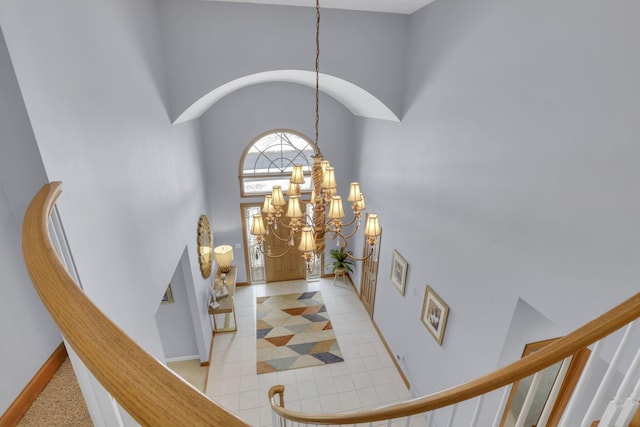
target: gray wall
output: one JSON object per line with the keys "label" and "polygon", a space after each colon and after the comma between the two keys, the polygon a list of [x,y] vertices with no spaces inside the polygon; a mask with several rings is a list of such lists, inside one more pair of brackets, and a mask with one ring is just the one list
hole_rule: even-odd
{"label": "gray wall", "polygon": [[[85,291],[102,310],[147,350],[160,359],[164,358],[154,313],[184,249],[188,248],[192,279],[200,312],[199,350],[201,359],[207,361],[211,332],[206,311],[207,281],[200,276],[196,256],[196,235],[198,216],[206,211],[200,140],[196,123],[172,126],[169,119],[155,1],[72,1],[53,2],[0,2],[0,23],[47,175],[35,166],[25,165],[24,170],[33,172],[39,185],[48,178],[62,181],[64,190],[58,204]],[[11,358],[28,361],[29,366],[15,374],[15,363],[2,364],[2,406],[16,398],[19,381],[24,386],[44,361],[42,353],[50,354],[56,346],[43,341],[42,314],[35,308],[24,308],[33,321],[21,322],[19,296],[25,300],[24,305],[35,304],[33,291],[15,291],[12,309],[2,312],[10,317],[9,325],[19,322],[20,327],[4,327],[2,348],[12,349]],[[22,212],[18,208],[10,217],[3,201],[2,218],[11,222],[2,229],[14,251],[19,247],[18,233]],[[30,285],[24,273],[15,272],[4,274],[5,264],[22,266],[18,251],[2,260],[3,275],[14,287]],[[19,196],[29,199],[36,190],[30,184]],[[11,378],[12,390],[5,390],[4,378]],[[8,64],[3,53],[2,68]]]}
{"label": "gray wall", "polygon": [[[66,2],[53,4],[45,2],[3,2],[0,18],[26,105],[47,172],[51,180],[62,180],[64,192],[58,204],[85,291],[101,309],[153,354],[162,354],[154,317],[160,299],[185,246],[195,253],[196,223],[205,208],[198,128],[192,123],[173,127],[169,122],[155,5],[154,1]],[[198,271],[196,258],[192,258],[194,271]],[[196,285],[205,280],[194,275]]]}
{"label": "gray wall", "polygon": [[[358,173],[369,188],[367,206],[380,211],[384,230],[375,319],[394,352],[405,354],[404,368],[418,393],[428,393],[466,381],[495,368],[520,298],[550,321],[549,337],[584,323],[637,291],[640,203],[637,192],[640,122],[640,57],[636,48],[640,30],[635,22],[640,13],[638,2],[564,1],[485,1],[446,0],[433,3],[411,16],[408,51],[409,65],[406,90],[406,111],[401,124],[358,119]],[[438,346],[419,321],[426,284],[431,285],[452,309],[442,347]],[[392,251],[395,247],[409,261],[407,296],[401,297],[388,281]],[[419,221],[423,229],[416,233],[411,225]]]}
{"label": "gray wall", "polygon": [[13,69],[2,32],[0,32],[0,237],[0,274],[2,278],[0,304],[0,318],[2,342],[0,349],[0,360],[2,383],[0,387],[0,414],[4,412],[56,348],[62,341],[60,334],[42,305],[32,285],[24,266],[21,249],[22,218],[31,198],[47,180],[46,176]]}
{"label": "gray wall", "polygon": [[179,263],[170,282],[173,298],[173,303],[160,304],[155,316],[165,357],[169,362],[172,359],[180,360],[197,358],[198,352],[198,347],[187,294],[187,286],[183,270],[181,264]]}

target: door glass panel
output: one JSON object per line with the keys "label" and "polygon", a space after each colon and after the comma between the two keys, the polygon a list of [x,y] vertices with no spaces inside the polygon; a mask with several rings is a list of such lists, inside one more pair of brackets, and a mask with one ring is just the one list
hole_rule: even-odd
{"label": "door glass panel", "polygon": [[[320,279],[321,275],[323,260],[321,256],[314,264],[314,268],[312,272],[307,271],[306,276],[307,280],[316,281]],[[310,203],[305,203],[306,209],[307,224],[314,228],[313,219],[313,205]]]}
{"label": "door glass panel", "polygon": [[[545,425],[558,425],[561,417],[589,356],[590,351],[586,348],[582,348],[564,361],[568,365],[568,369],[562,369],[562,362],[558,362],[542,371],[540,383],[535,393],[530,410],[525,416],[523,425],[526,427],[537,426],[543,411],[549,415]],[[533,375],[515,383],[512,387],[499,427],[510,427],[515,426],[522,409],[533,379]],[[522,356],[523,357],[536,352],[557,339],[550,339],[526,344]],[[553,400],[548,399],[555,383],[559,386],[558,393]]]}
{"label": "door glass panel", "polygon": [[[542,413],[545,404],[548,398],[561,366],[562,361],[542,371],[541,380],[534,397],[532,405],[528,413],[524,423],[525,426],[536,426],[539,418]],[[513,427],[520,414],[526,397],[530,389],[533,375],[524,379],[519,382],[511,404],[509,413],[504,425],[506,427]]]}
{"label": "door glass panel", "polygon": [[264,283],[266,279],[265,274],[265,267],[264,256],[259,249],[259,247],[256,236],[252,235],[250,231],[251,222],[253,215],[261,213],[261,206],[252,206],[250,207],[245,207],[244,212],[245,217],[246,231],[245,235],[247,240],[247,244],[249,261],[249,268],[251,284]]}

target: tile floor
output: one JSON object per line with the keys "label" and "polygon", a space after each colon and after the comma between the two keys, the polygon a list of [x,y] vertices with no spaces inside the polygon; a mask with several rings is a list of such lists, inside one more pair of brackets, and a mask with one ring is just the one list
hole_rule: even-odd
{"label": "tile floor", "polygon": [[[215,335],[205,394],[236,414],[253,426],[271,426],[272,418],[267,394],[270,387],[277,384],[285,385],[285,400],[287,408],[305,411],[337,412],[377,406],[407,399],[411,397],[391,358],[374,328],[370,319],[353,288],[338,281],[334,286],[330,278],[314,282],[296,281],[236,288],[235,303],[238,326],[238,332]],[[309,291],[320,290],[346,361],[333,364],[257,375],[256,370],[255,298],[260,296]]]}

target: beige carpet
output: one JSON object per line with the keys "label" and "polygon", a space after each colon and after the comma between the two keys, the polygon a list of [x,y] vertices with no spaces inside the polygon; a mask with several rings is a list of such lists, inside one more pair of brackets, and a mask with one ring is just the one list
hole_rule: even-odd
{"label": "beige carpet", "polygon": [[208,366],[201,366],[199,358],[187,360],[167,363],[168,368],[203,393],[205,392],[206,386],[206,381],[208,370]]}
{"label": "beige carpet", "polygon": [[93,426],[90,416],[69,360],[67,358],[54,375],[49,383],[27,411],[17,426],[59,427],[66,427],[70,426],[77,427]]}
{"label": "beige carpet", "polygon": [[320,291],[272,296],[258,297],[256,309],[257,317],[257,370],[258,374],[340,362],[344,360]]}

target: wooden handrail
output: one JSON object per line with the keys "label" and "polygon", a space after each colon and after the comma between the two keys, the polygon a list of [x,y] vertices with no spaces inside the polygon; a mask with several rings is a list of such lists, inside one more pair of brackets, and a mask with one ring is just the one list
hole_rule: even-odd
{"label": "wooden handrail", "polygon": [[276,395],[282,396],[285,388],[281,385],[275,386],[268,391],[272,410],[287,420],[310,424],[323,424],[327,425],[364,423],[406,417],[431,411],[465,401],[482,395],[518,381],[559,362],[588,346],[607,336],[640,317],[640,292],[635,295],[597,318],[536,352],[491,373],[455,387],[404,402],[385,406],[369,410],[363,410],[341,413],[306,413],[287,409],[278,405],[275,398]]}
{"label": "wooden handrail", "polygon": [[23,225],[22,245],[26,266],[33,283],[42,301],[67,341],[92,373],[105,388],[139,424],[149,426],[249,426],[240,419],[217,404],[169,370],[164,365],[143,349],[112,322],[90,301],[69,275],[58,257],[48,233],[48,219],[61,189],[61,182],[44,185],[36,195],[27,210]]}

